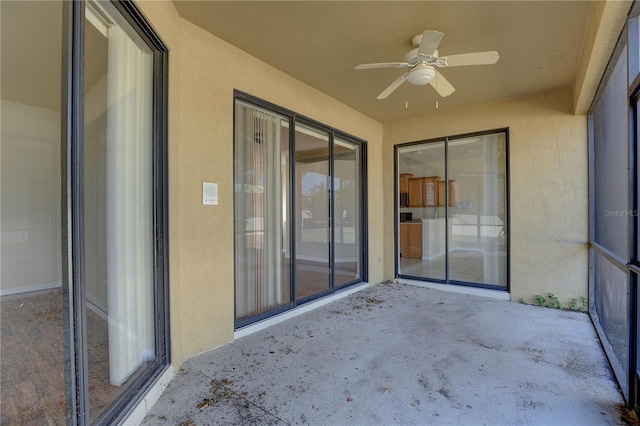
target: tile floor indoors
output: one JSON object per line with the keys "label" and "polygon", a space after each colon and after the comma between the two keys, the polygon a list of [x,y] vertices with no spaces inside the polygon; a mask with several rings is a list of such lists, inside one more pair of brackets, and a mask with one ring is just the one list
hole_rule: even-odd
{"label": "tile floor indoors", "polygon": [[[449,259],[449,266],[450,270],[449,279],[459,281],[482,284],[485,283],[483,265],[484,258],[487,254],[480,251],[461,251],[451,251]],[[427,260],[407,258],[401,258],[400,269],[402,274],[408,276],[429,278],[441,280],[445,280],[445,256],[441,256],[431,260]],[[498,256],[507,256],[502,253]]]}
{"label": "tile floor indoors", "polygon": [[[0,351],[0,425],[57,425],[65,423],[65,395],[62,290],[57,289],[2,297],[0,307],[1,340]],[[109,382],[109,355],[107,321],[89,310],[87,314],[87,329],[89,402],[92,420],[104,411],[135,378],[135,373],[122,387],[112,386]]]}

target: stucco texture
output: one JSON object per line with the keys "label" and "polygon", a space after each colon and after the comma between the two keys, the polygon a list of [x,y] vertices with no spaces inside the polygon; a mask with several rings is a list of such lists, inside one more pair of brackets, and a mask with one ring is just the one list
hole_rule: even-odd
{"label": "stucco texture", "polygon": [[[382,125],[358,112],[264,63],[179,17],[170,2],[142,2],[142,9],[160,34],[170,46],[170,153],[170,277],[172,360],[178,366],[185,359],[233,340],[234,324],[233,184],[233,90],[237,89],[368,141],[368,208],[370,212],[382,211],[382,203]],[[383,221],[381,215],[369,214],[369,282],[377,282],[383,279],[382,257],[383,251]],[[203,181],[219,183],[219,204],[215,206],[202,206],[202,185]]]}
{"label": "stucco texture", "polygon": [[[233,340],[234,323],[233,186],[233,90],[238,89],[368,141],[368,243],[369,283],[394,278],[393,164],[393,145],[400,143],[505,127],[509,128],[510,148],[511,274],[511,298],[531,302],[536,294],[553,293],[566,303],[569,299],[587,295],[588,254],[587,139],[586,115],[572,115],[572,94],[570,88],[381,124],[266,64],[179,17],[170,1],[142,1],[140,6],[169,48],[169,171],[170,321],[172,363],[178,367],[185,359]],[[202,206],[201,195],[203,180],[219,184],[219,205]]]}
{"label": "stucco texture", "polygon": [[[500,128],[509,128],[509,156],[511,243],[511,300],[533,303],[535,295],[553,293],[566,305],[573,298],[586,297],[588,284],[588,188],[587,119],[585,115],[572,115],[572,93],[570,89],[561,89],[553,91],[495,102],[472,107],[441,112],[384,124],[385,215],[385,239],[393,241],[393,148],[395,144]],[[392,245],[385,250],[385,273],[392,268],[394,256]]]}

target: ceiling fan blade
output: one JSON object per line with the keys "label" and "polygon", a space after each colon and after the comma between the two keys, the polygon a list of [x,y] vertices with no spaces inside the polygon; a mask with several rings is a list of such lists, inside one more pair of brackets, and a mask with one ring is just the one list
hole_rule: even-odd
{"label": "ceiling fan blade", "polygon": [[429,83],[436,91],[441,97],[446,97],[452,94],[456,90],[449,82],[441,73],[436,70],[436,75]]}
{"label": "ceiling fan blade", "polygon": [[497,51],[488,51],[486,52],[479,52],[446,56],[446,57],[439,59],[445,59],[448,67],[455,66],[480,65],[494,64],[499,60],[499,55]]}
{"label": "ceiling fan blade", "polygon": [[407,77],[408,73],[405,73],[388,86],[377,98],[379,100],[387,98],[387,97],[401,85],[403,84]]}
{"label": "ceiling fan blade", "polygon": [[421,41],[419,45],[418,52],[426,56],[432,56],[435,52],[438,46],[444,35],[443,33],[437,31],[429,30],[425,30],[422,35]]}
{"label": "ceiling fan blade", "polygon": [[356,66],[355,69],[358,70],[363,69],[386,68],[409,68],[410,66],[408,63],[404,62],[391,62],[387,63],[381,63],[361,64]]}

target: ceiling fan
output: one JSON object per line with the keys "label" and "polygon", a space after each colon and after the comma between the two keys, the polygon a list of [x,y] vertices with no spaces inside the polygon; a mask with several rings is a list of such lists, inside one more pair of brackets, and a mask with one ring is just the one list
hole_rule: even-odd
{"label": "ceiling fan", "polygon": [[412,44],[417,47],[406,54],[403,62],[361,64],[355,67],[355,70],[379,68],[400,68],[408,70],[378,95],[377,99],[385,99],[406,80],[411,84],[420,86],[429,83],[441,97],[450,96],[456,90],[436,68],[459,66],[495,64],[499,58],[498,51],[491,51],[460,54],[440,57],[437,48],[444,35],[440,31],[426,30],[421,34],[412,37]]}

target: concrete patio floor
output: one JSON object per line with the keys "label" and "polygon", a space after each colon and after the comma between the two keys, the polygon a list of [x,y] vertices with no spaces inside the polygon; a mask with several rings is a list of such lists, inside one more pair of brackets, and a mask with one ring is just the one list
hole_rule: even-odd
{"label": "concrete patio floor", "polygon": [[284,424],[362,425],[447,424],[474,425],[622,425],[623,400],[591,323],[587,315],[396,283],[381,283],[188,360],[183,365],[144,421],[143,425],[277,425]]}

